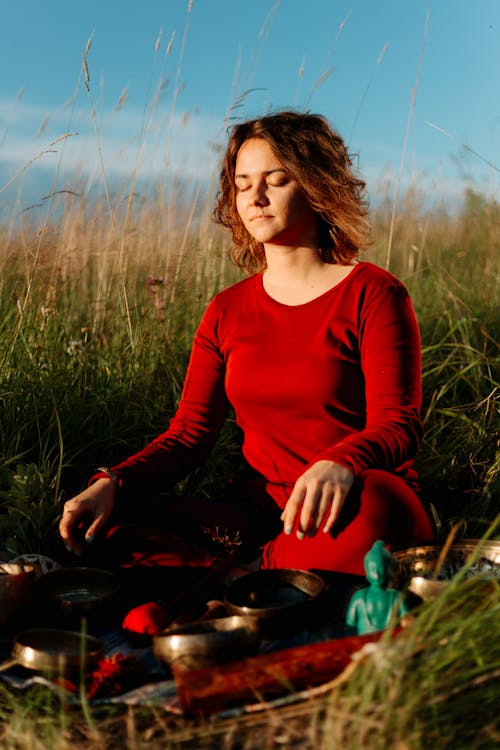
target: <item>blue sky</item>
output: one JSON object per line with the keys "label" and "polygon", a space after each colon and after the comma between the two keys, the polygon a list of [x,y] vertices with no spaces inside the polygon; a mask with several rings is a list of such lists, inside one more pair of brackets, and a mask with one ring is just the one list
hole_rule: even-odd
{"label": "blue sky", "polygon": [[[498,198],[500,155],[500,0],[255,0],[251,3],[232,0],[86,0],[85,4],[55,0],[1,0],[0,58],[0,204],[23,207],[56,189],[99,189],[105,179],[127,185],[135,173],[144,181],[180,176],[197,183],[212,174],[228,121],[259,115],[269,110],[293,106],[326,114],[357,156],[373,202],[400,186],[416,185],[426,200],[441,194],[454,201],[468,185]],[[86,57],[89,92],[81,58],[91,38]]]}

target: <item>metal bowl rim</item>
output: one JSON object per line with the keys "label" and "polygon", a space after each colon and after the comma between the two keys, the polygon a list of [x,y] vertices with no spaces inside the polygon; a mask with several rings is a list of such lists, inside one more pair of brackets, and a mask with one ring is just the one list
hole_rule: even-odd
{"label": "metal bowl rim", "polygon": [[66,594],[74,590],[80,585],[84,585],[90,591],[95,591],[101,600],[114,595],[118,592],[120,586],[118,576],[114,573],[103,569],[79,566],[80,567],[62,567],[51,571],[43,576],[43,589],[45,594],[54,599],[64,599]]}
{"label": "metal bowl rim", "polygon": [[[183,629],[189,630],[189,625],[172,628],[171,633],[167,630],[157,636],[153,636],[153,652],[156,657],[171,664],[186,661],[209,658],[209,660],[237,652],[246,653],[257,646],[259,640],[258,635],[249,618],[245,618],[237,615],[225,618],[203,621],[203,624],[214,623],[218,620],[246,621],[236,627],[224,630],[209,630],[199,633],[182,633]],[[191,625],[196,628],[196,623]]]}
{"label": "metal bowl rim", "polygon": [[[153,641],[160,643],[169,642],[188,647],[191,643],[200,642],[213,643],[237,640],[237,636],[252,639],[256,636],[251,618],[238,615],[231,615],[227,617],[209,619],[196,623],[192,623],[168,629],[153,637]],[[188,632],[197,628],[201,628],[200,632]],[[227,627],[218,627],[222,625],[227,625]]]}
{"label": "metal bowl rim", "polygon": [[[500,564],[500,541],[492,540],[484,541],[480,539],[465,539],[454,542],[449,549],[447,555],[454,552],[476,552],[496,564]],[[417,546],[392,551],[392,555],[396,563],[398,563],[409,557],[422,557],[430,553],[436,553],[437,557],[447,542],[443,541],[442,543],[436,543]]]}
{"label": "metal bowl rim", "polygon": [[[37,670],[47,670],[59,668],[61,659],[67,667],[74,668],[81,665],[82,649],[82,642],[88,647],[84,652],[85,662],[95,662],[104,654],[104,643],[96,637],[74,631],[60,630],[53,628],[31,628],[18,633],[15,638],[12,650],[12,654],[18,663],[27,668]],[[48,650],[48,645],[44,650],[42,641],[45,636],[48,642],[59,639],[74,640],[76,648],[72,649],[61,650],[55,653]],[[30,643],[30,638],[35,641]]]}
{"label": "metal bowl rim", "polygon": [[[276,617],[295,610],[304,608],[316,600],[327,588],[327,582],[315,572],[292,568],[274,568],[255,571],[235,580],[228,588],[225,595],[225,605],[232,612],[243,616],[261,619]],[[294,583],[285,579],[295,576],[313,582],[317,587],[317,591],[310,592],[297,586],[307,597],[304,601],[268,607],[252,607],[251,605],[237,604],[232,597],[233,592],[246,583],[250,583],[254,580],[274,576],[279,578],[283,574],[285,582]]]}

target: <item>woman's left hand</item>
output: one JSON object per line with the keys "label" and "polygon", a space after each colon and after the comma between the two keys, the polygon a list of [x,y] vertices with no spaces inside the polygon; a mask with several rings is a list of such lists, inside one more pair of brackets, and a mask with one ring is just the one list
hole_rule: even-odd
{"label": "woman's left hand", "polygon": [[354,475],[350,470],[332,461],[324,460],[319,460],[307,469],[297,480],[281,516],[286,534],[291,534],[298,518],[296,533],[299,539],[303,539],[306,533],[313,537],[324,522],[323,531],[328,533],[340,515],[346,497],[354,482]]}

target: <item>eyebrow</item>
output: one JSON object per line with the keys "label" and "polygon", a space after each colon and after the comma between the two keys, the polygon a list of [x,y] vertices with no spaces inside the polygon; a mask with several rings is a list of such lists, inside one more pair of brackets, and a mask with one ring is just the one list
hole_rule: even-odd
{"label": "eyebrow", "polygon": [[[270,170],[268,170],[261,173],[265,176],[267,176],[276,172],[281,172],[286,173],[286,171],[284,168],[280,167],[281,168],[277,168]],[[243,173],[239,173],[241,174],[235,174],[235,179],[240,178],[248,178],[251,176],[250,175]]]}

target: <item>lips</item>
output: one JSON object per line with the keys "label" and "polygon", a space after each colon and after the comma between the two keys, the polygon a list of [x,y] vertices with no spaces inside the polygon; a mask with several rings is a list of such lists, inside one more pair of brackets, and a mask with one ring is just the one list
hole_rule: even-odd
{"label": "lips", "polygon": [[273,217],[271,215],[263,214],[260,214],[250,217],[250,221],[252,221],[263,220],[268,219]]}

